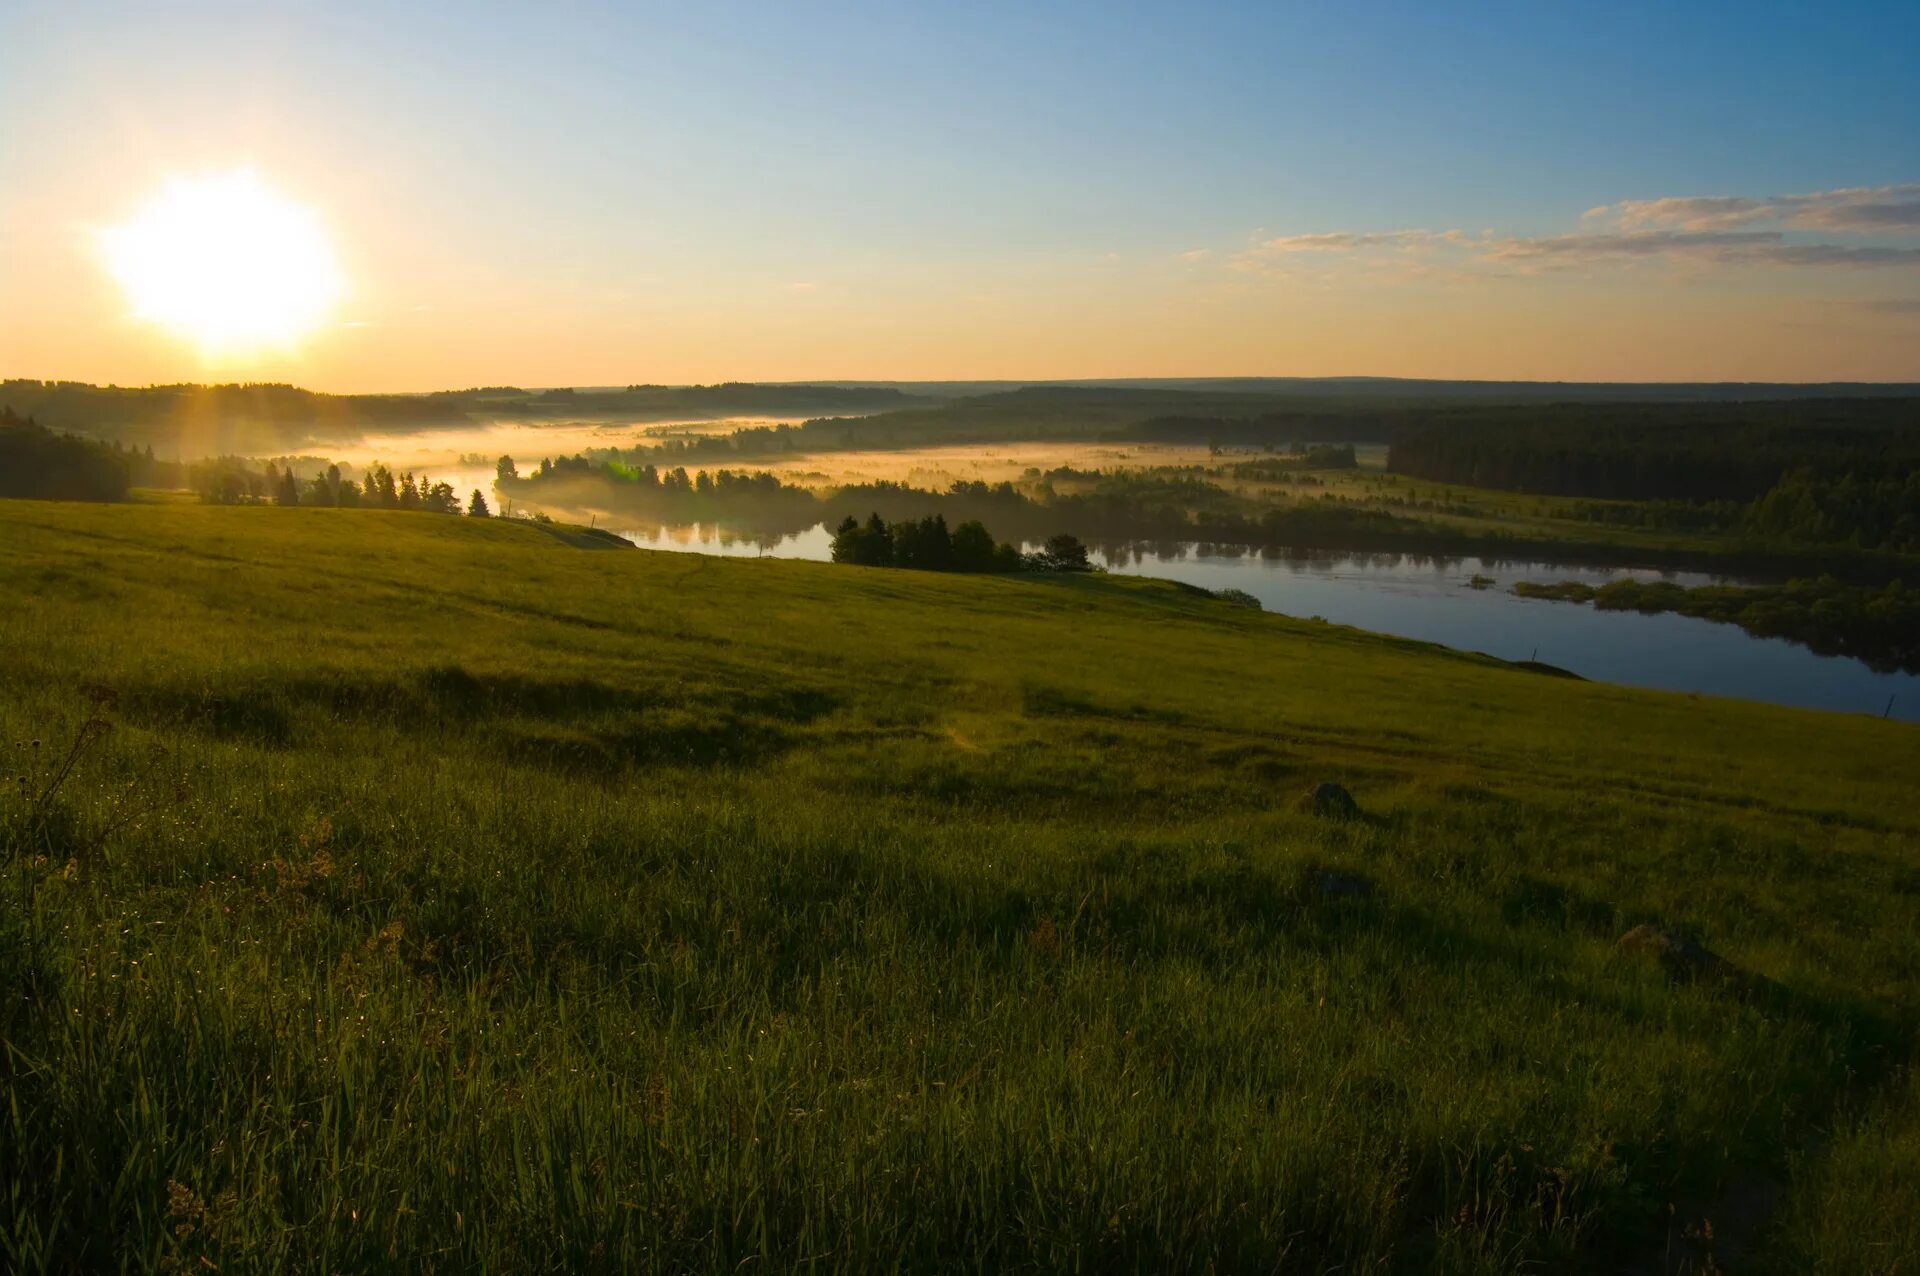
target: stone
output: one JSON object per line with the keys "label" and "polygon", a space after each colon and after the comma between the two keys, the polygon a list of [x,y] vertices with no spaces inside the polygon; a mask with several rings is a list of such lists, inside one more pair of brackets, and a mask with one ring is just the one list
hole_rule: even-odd
{"label": "stone", "polygon": [[1738,972],[1724,959],[1677,932],[1662,929],[1651,924],[1642,924],[1628,931],[1618,942],[1619,951],[1628,955],[1657,961],[1668,974],[1678,979],[1689,980],[1705,976],[1729,978]]}
{"label": "stone", "polygon": [[1310,879],[1321,895],[1330,898],[1369,898],[1375,893],[1374,884],[1365,877],[1331,870],[1314,870]]}
{"label": "stone", "polygon": [[1356,816],[1360,813],[1358,805],[1350,792],[1340,785],[1332,782],[1321,782],[1310,789],[1307,795],[1307,804],[1314,813],[1339,818],[1348,818]]}

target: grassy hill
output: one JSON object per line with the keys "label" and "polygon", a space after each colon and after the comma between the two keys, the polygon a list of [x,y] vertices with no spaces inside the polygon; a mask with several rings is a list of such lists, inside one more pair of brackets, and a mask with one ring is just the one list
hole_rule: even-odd
{"label": "grassy hill", "polygon": [[[0,1268],[355,1271],[916,1269],[1654,1271],[1707,1261],[1781,1271],[1909,1271],[1920,1248],[1920,1096],[1909,1079],[1920,1000],[1920,732],[1900,724],[1574,682],[1418,644],[1248,611],[1150,580],[968,577],[580,548],[530,525],[369,511],[0,503],[0,739],[8,785],[0,804]],[[1620,935],[1643,922],[1682,932],[1729,965],[1669,968],[1620,952]],[[1352,790],[1359,818],[1316,816],[1299,798],[1321,780]]]}

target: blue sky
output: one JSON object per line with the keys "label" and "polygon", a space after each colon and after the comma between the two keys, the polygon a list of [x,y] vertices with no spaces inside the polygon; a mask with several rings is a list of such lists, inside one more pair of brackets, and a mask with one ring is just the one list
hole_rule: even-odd
{"label": "blue sky", "polygon": [[[1687,246],[1679,271],[1590,260],[1515,287],[1460,289],[1475,271],[1392,272],[1321,260],[1281,278],[1251,247],[1289,237],[1419,230],[1508,238],[1580,234],[1585,211],[1629,201],[1893,188],[1920,183],[1920,5],[1188,5],[109,5],[0,1],[0,192],[0,284],[59,294],[51,335],[0,328],[0,338],[57,367],[25,367],[0,344],[0,373],[140,378],[187,356],[127,324],[78,243],[170,175],[248,166],[328,215],[355,278],[344,329],[260,368],[351,384],[432,381],[471,370],[472,379],[703,379],[719,375],[1014,376],[1346,371],[1438,375],[1753,375],[1837,305],[1831,375],[1920,376],[1920,336],[1903,304],[1920,297],[1920,267],[1759,267]],[[1643,308],[1752,323],[1757,299],[1769,329],[1698,348],[1695,367],[1673,366],[1670,340],[1620,348],[1635,299]],[[1558,314],[1560,341],[1501,363],[1497,329],[1534,326]],[[1846,244],[1914,247],[1916,227],[1896,221]],[[1437,240],[1405,251],[1498,255]],[[1774,375],[1818,378],[1818,360]],[[1787,243],[1828,242],[1789,225]]]}

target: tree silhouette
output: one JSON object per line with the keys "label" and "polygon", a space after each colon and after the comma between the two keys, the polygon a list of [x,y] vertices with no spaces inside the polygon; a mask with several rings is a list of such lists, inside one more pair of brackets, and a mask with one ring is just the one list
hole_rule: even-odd
{"label": "tree silhouette", "polygon": [[864,560],[872,565],[890,565],[894,560],[894,541],[888,526],[878,513],[873,512],[863,530],[865,531],[868,557]]}
{"label": "tree silhouette", "polygon": [[836,526],[830,552],[834,562],[874,566],[896,566],[922,570],[984,572],[1020,570],[1024,564],[1018,549],[1010,544],[996,544],[983,525],[973,520],[950,533],[943,516],[936,514],[917,520],[901,520],[889,525],[876,511],[864,525],[849,515]]}
{"label": "tree silhouette", "polygon": [[458,514],[460,510],[457,494],[449,482],[430,483],[423,475],[420,484],[421,509],[431,513]]}
{"label": "tree silhouette", "polygon": [[399,497],[393,474],[387,466],[376,462],[369,467],[363,481],[366,504],[380,508],[396,508],[399,504]]}
{"label": "tree silhouette", "polygon": [[1087,572],[1093,570],[1086,546],[1076,537],[1070,534],[1062,533],[1048,538],[1039,557],[1046,570],[1065,572]]}
{"label": "tree silhouette", "polygon": [[955,570],[966,572],[983,572],[995,570],[995,542],[983,523],[977,520],[969,520],[954,527],[951,539],[952,564]]}

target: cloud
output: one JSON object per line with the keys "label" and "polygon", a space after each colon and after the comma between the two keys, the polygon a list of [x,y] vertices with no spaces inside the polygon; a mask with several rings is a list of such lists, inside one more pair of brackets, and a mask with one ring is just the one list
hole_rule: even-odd
{"label": "cloud", "polygon": [[1210,256],[1212,250],[1204,248],[1196,248],[1177,254],[1181,260],[1189,262],[1198,262]]}
{"label": "cloud", "polygon": [[1436,233],[1424,230],[1401,230],[1388,232],[1341,232],[1291,235],[1268,239],[1257,244],[1253,252],[1263,255],[1282,255],[1300,253],[1348,253],[1367,249],[1386,248],[1410,249],[1441,242],[1461,242],[1461,233],[1457,231]]}
{"label": "cloud", "polygon": [[[1262,237],[1226,262],[1234,270],[1295,279],[1323,277],[1348,261],[1380,280],[1444,279],[1665,265],[1691,268],[1890,269],[1920,268],[1920,247],[1898,241],[1920,231],[1920,183],[1867,188],[1850,188],[1779,197],[1715,196],[1628,200],[1586,210],[1576,230],[1560,234],[1520,235],[1457,230],[1325,231]],[[1182,255],[1192,261],[1203,249]],[[1427,269],[1410,268],[1423,260]]]}
{"label": "cloud", "polygon": [[1229,268],[1242,272],[1297,279],[1326,273],[1350,262],[1370,271],[1375,279],[1385,282],[1403,282],[1421,278],[1461,278],[1460,271],[1440,266],[1415,267],[1418,263],[1429,262],[1442,252],[1457,256],[1461,250],[1471,251],[1478,241],[1461,230],[1405,229],[1381,232],[1334,232],[1301,234],[1264,238],[1227,261]]}
{"label": "cloud", "polygon": [[1611,220],[1626,231],[1669,226],[1691,232],[1719,230],[1749,225],[1766,217],[1769,209],[1762,201],[1744,197],[1668,197],[1651,200],[1630,200],[1589,210],[1584,216],[1585,220]]}
{"label": "cloud", "polygon": [[1680,230],[1621,233],[1581,233],[1535,238],[1515,237],[1481,240],[1474,247],[1487,260],[1572,266],[1623,260],[1669,259],[1722,265],[1793,266],[1920,266],[1920,248],[1910,248],[1787,242],[1782,231],[1702,231]]}
{"label": "cloud", "polygon": [[1795,216],[1789,224],[1798,227],[1867,234],[1893,232],[1902,233],[1920,231],[1920,193],[1914,197],[1857,201],[1809,209]]}
{"label": "cloud", "polygon": [[1760,256],[1769,264],[1805,266],[1878,266],[1899,267],[1920,266],[1920,247],[1911,248],[1848,246],[1825,244],[1787,245],[1780,246]]}
{"label": "cloud", "polygon": [[1648,200],[1627,200],[1587,211],[1586,220],[1609,219],[1623,231],[1663,228],[1691,231],[1711,231],[1770,224],[1785,229],[1857,234],[1920,232],[1920,184],[1909,183],[1871,188],[1845,188],[1802,194],[1760,198],[1743,196],[1670,197]]}
{"label": "cloud", "polygon": [[1857,308],[1873,314],[1899,319],[1907,319],[1920,320],[1920,297],[1910,299],[1876,299],[1862,300],[1852,303]]}
{"label": "cloud", "polygon": [[1691,231],[1658,231],[1626,233],[1578,233],[1544,237],[1496,237],[1479,240],[1476,246],[1487,257],[1498,260],[1520,260],[1548,258],[1575,260],[1611,257],[1645,257],[1669,255],[1698,255],[1715,256],[1777,245],[1782,237],[1777,232]]}

